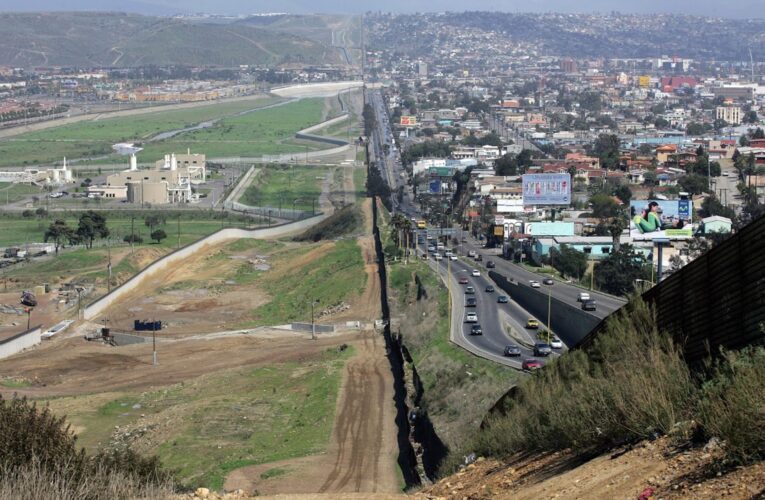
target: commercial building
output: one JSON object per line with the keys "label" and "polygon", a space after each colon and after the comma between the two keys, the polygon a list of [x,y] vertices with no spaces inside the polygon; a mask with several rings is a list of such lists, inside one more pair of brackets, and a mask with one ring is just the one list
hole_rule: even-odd
{"label": "commercial building", "polygon": [[742,118],[742,111],[740,107],[736,106],[717,106],[716,109],[716,119],[723,120],[729,124],[740,125]]}

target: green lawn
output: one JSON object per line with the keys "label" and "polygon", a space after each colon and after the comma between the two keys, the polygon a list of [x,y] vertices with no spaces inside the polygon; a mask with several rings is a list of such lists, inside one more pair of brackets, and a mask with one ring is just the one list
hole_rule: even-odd
{"label": "green lawn", "polygon": [[319,209],[318,199],[321,192],[321,186],[329,171],[325,168],[300,166],[290,167],[264,166],[260,174],[253,179],[253,183],[244,192],[239,201],[251,206],[262,206],[281,207],[287,209],[292,209],[294,200],[298,200],[294,205],[295,209],[309,211],[313,208]]}
{"label": "green lawn", "polygon": [[356,194],[357,200],[359,200],[366,197],[366,187],[367,173],[366,166],[362,166],[360,167],[355,167],[353,173],[354,186]]}
{"label": "green lawn", "polygon": [[39,187],[30,184],[14,183],[4,183],[0,182],[0,204],[12,203],[23,199],[31,195],[39,195],[41,196],[45,194]]}
{"label": "green lawn", "polygon": [[[284,324],[296,321],[311,321],[311,299],[320,299],[319,310],[335,305],[363,292],[367,280],[360,248],[354,240],[341,240],[334,243],[332,250],[315,260],[303,266],[291,266],[292,262],[318,245],[312,245],[281,253],[273,263],[273,268],[265,272],[253,270],[262,286],[271,295],[271,301],[259,307],[252,312],[253,320],[242,326],[248,327]],[[242,274],[237,279],[248,280],[247,274]]]}
{"label": "green lawn", "polygon": [[[342,352],[328,351],[317,358],[298,363],[281,363],[259,368],[237,369],[205,376],[153,392],[131,393],[104,395],[61,398],[50,401],[53,412],[66,412],[69,421],[82,430],[77,441],[91,451],[109,442],[116,425],[131,428],[141,421],[162,423],[172,418],[172,426],[163,426],[162,438],[152,452],[157,453],[164,466],[175,471],[184,486],[203,486],[217,490],[221,489],[227,473],[240,467],[317,454],[325,450],[329,442],[343,366],[354,350],[350,348]],[[268,475],[279,475],[278,470]]]}
{"label": "green lawn", "polygon": [[[148,144],[140,154],[142,158],[160,159],[166,152],[191,150],[205,153],[209,157],[220,157],[237,156],[252,157],[293,152],[296,147],[282,142],[292,139],[297,131],[320,122],[324,99],[306,99],[280,106],[222,120],[210,128],[189,132],[164,141]],[[303,147],[296,150],[302,151]]]}
{"label": "green lawn", "polygon": [[[0,142],[0,166],[12,165],[43,164],[59,161],[65,156],[71,159],[92,156],[111,154],[113,144],[119,142],[138,142],[152,137],[159,133],[195,125],[201,122],[216,119],[252,109],[263,107],[283,99],[273,97],[269,97],[233,102],[225,102],[188,109],[139,114],[131,116],[87,121],[20,135]],[[161,151],[145,158],[152,161],[159,159],[169,150],[160,147]],[[110,160],[124,162],[124,158],[113,154]],[[175,150],[184,152],[187,146]],[[275,116],[263,110],[264,115]],[[144,152],[140,158],[144,160]]]}

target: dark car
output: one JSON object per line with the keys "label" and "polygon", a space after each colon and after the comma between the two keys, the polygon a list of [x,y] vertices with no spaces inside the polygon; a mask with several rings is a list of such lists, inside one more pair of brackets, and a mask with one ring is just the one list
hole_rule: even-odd
{"label": "dark car", "polygon": [[507,357],[517,357],[521,356],[521,351],[519,347],[515,345],[509,345],[504,348],[503,355]]}
{"label": "dark car", "polygon": [[486,267],[489,268],[495,268],[496,266],[494,262],[495,261],[490,260],[488,262],[487,260]]}
{"label": "dark car", "polygon": [[482,329],[480,325],[481,324],[473,324],[471,327],[470,335],[482,335]]}
{"label": "dark car", "polygon": [[507,303],[509,302],[509,298],[505,295],[499,295],[497,298],[497,303]]}
{"label": "dark car", "polygon": [[489,293],[493,293],[495,290],[495,288],[491,285],[487,285],[485,288],[485,292]]}
{"label": "dark car", "polygon": [[543,279],[543,284],[548,285],[552,285],[554,284],[554,280],[551,278],[547,278]]}
{"label": "dark car", "polygon": [[476,298],[470,297],[466,299],[465,307],[476,307],[477,303]]}
{"label": "dark car", "polygon": [[552,349],[550,345],[546,343],[542,342],[537,342],[534,346],[533,351],[535,356],[548,356],[552,353]]}
{"label": "dark car", "polygon": [[543,367],[543,363],[541,361],[534,359],[527,359],[522,362],[522,369],[525,370],[530,370],[528,371],[539,369]]}
{"label": "dark car", "polygon": [[582,310],[589,311],[595,311],[596,309],[596,301],[591,299],[590,300],[586,300],[582,302]]}

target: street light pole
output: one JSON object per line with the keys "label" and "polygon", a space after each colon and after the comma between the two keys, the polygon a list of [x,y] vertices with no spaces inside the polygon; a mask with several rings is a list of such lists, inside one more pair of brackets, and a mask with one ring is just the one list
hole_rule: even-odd
{"label": "street light pole", "polygon": [[156,348],[156,320],[152,320],[152,331],[153,353],[153,364],[154,366],[158,365],[157,355]]}

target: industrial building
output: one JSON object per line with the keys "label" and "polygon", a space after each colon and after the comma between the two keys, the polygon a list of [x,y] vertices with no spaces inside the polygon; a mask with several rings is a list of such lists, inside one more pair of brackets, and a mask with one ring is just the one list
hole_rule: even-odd
{"label": "industrial building", "polygon": [[21,183],[39,184],[62,185],[74,182],[72,171],[67,168],[66,158],[64,158],[62,167],[58,168],[54,167],[45,169],[35,168],[27,168],[22,171],[0,171],[0,182]]}
{"label": "industrial building", "polygon": [[193,154],[189,153],[177,155],[174,153],[165,155],[164,159],[156,162],[153,169],[143,170],[138,170],[136,155],[131,155],[129,169],[108,176],[106,186],[92,186],[89,191],[108,198],[126,198],[129,203],[152,204],[168,204],[187,203],[193,200],[192,185],[200,184],[206,182],[206,157],[202,154]]}

